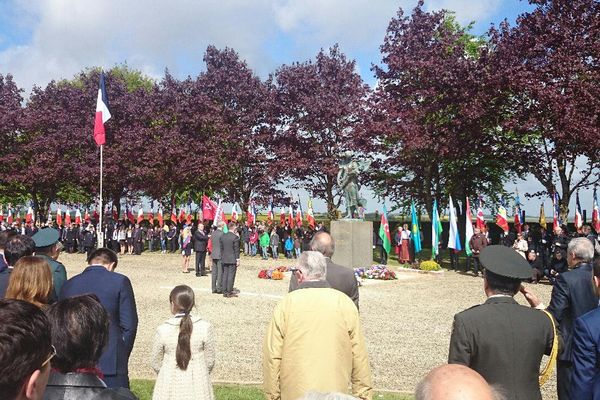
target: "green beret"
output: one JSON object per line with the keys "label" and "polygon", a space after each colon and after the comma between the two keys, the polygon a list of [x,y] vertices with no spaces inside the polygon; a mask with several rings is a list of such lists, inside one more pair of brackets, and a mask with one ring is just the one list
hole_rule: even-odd
{"label": "green beret", "polygon": [[495,274],[503,277],[523,280],[531,278],[531,267],[525,258],[518,253],[513,249],[505,246],[497,245],[486,246],[481,252],[478,258],[485,269]]}
{"label": "green beret", "polygon": [[45,228],[40,230],[32,236],[33,241],[34,240],[36,248],[40,248],[49,246],[55,244],[59,239],[59,233],[56,229],[52,228]]}

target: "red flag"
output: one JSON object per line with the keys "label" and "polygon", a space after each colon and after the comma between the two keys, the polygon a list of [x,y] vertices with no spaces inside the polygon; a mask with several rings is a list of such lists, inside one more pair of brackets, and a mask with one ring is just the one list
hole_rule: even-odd
{"label": "red flag", "polygon": [[193,219],[193,215],[191,214],[192,213],[188,214],[186,219],[187,223],[187,224],[191,224]]}
{"label": "red flag", "polygon": [[173,223],[177,223],[177,217],[175,208],[173,208],[171,213],[171,217],[170,218]]}
{"label": "red flag", "polygon": [[249,226],[253,225],[256,221],[256,213],[255,209],[254,202],[255,201],[251,200],[248,206],[247,213],[247,219],[246,223],[248,227]]}
{"label": "red flag", "polygon": [[84,216],[84,221],[87,223],[91,222],[90,221],[90,217],[89,212],[86,208]]}
{"label": "red flag", "polygon": [[94,139],[98,146],[104,145],[106,141],[104,123],[106,123],[111,117],[108,107],[108,100],[106,92],[105,83],[105,77],[103,72],[101,72],[98,92],[96,109],[94,127]]}
{"label": "red flag", "polygon": [[99,221],[99,215],[96,208],[95,210],[94,208],[93,218],[95,221]]}
{"label": "red flag", "polygon": [[290,203],[289,209],[288,222],[291,228],[292,227],[294,226],[294,222],[293,209],[291,204]]}
{"label": "red flag", "polygon": [[75,220],[75,224],[81,224],[82,220],[80,209],[76,209]]}
{"label": "red flag", "polygon": [[3,210],[2,206],[0,204],[0,223],[3,222],[4,219]]}
{"label": "red flag", "polygon": [[202,200],[202,205],[203,219],[206,220],[214,220],[215,218],[215,214],[217,207],[217,205],[205,195],[203,195]]}
{"label": "red flag", "polygon": [[280,210],[280,224],[283,225],[285,224],[286,218],[285,211],[283,207],[281,207]]}
{"label": "red flag", "polygon": [[314,216],[313,206],[312,203],[312,199],[310,199],[308,200],[307,219],[308,223],[310,227],[314,229],[316,226],[316,222]]}
{"label": "red flag", "polygon": [[56,214],[56,222],[58,226],[61,226],[63,222],[62,217],[62,213],[60,207],[58,207]]}
{"label": "red flag", "polygon": [[71,216],[70,211],[67,207],[67,210],[65,212],[65,224],[66,226],[70,226],[72,222],[71,220]]}
{"label": "red flag", "polygon": [[130,223],[133,224],[135,223],[135,219],[133,214],[130,209],[127,208],[127,217]]}
{"label": "red flag", "polygon": [[159,226],[162,227],[164,225],[163,212],[162,208],[159,208],[158,213],[157,220],[158,218]]}
{"label": "red flag", "polygon": [[118,214],[116,208],[117,207],[113,207],[112,212],[113,216],[113,220],[116,221],[118,220]]}
{"label": "red flag", "polygon": [[514,224],[517,233],[521,233],[522,229],[521,223],[521,219],[519,209],[518,207],[515,207]]}
{"label": "red flag", "polygon": [[150,210],[148,214],[148,220],[151,226],[154,225],[154,215],[152,210]]}
{"label": "red flag", "polygon": [[143,209],[141,206],[138,210],[137,223],[140,224],[144,219]]}
{"label": "red flag", "polygon": [[25,218],[26,223],[31,223],[33,220],[34,219],[34,215],[32,207],[29,207],[26,216],[26,220]]}
{"label": "red flag", "polygon": [[296,220],[296,226],[302,226],[303,222],[302,211],[301,213],[301,208],[298,206],[296,210],[296,217],[295,222]]}
{"label": "red flag", "polygon": [[181,224],[186,218],[186,214],[184,209],[182,208],[181,210],[180,208],[179,221]]}

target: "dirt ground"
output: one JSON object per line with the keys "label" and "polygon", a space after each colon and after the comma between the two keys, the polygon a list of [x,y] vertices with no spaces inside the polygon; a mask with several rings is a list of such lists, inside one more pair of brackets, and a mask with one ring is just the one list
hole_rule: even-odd
{"label": "dirt ground", "polygon": [[[243,257],[237,275],[235,286],[241,290],[240,298],[228,299],[210,292],[210,276],[199,278],[193,274],[181,274],[181,254],[145,253],[141,256],[127,255],[121,257],[117,271],[128,276],[133,284],[139,315],[139,328],[130,363],[130,377],[135,378],[156,378],[149,365],[151,344],[156,327],[170,316],[168,296],[172,287],[179,284],[189,284],[196,292],[197,313],[213,325],[216,337],[217,360],[213,376],[214,382],[234,382],[257,383],[262,381],[261,362],[263,337],[274,306],[287,292],[289,275],[282,281],[261,280],[256,277],[261,268],[293,264],[293,260],[284,259],[263,261],[259,258]],[[455,313],[485,301],[482,278],[446,271],[442,276],[402,273],[397,281],[367,281],[360,289],[360,313],[369,353],[375,388],[381,390],[412,392],[420,379],[433,367],[446,362],[453,317]],[[85,269],[84,255],[62,254],[59,260],[65,264],[69,278]],[[548,305],[551,289],[549,285],[540,284],[533,287],[544,302]],[[543,388],[544,399],[555,399],[555,381],[553,377]],[[516,300],[525,305],[524,300],[519,294]]]}

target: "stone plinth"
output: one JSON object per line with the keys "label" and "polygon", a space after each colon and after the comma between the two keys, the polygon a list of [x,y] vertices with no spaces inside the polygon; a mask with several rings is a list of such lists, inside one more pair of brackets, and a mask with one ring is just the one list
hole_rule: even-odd
{"label": "stone plinth", "polygon": [[354,220],[346,220],[331,221],[331,234],[335,241],[335,252],[332,258],[333,262],[340,265],[351,268],[362,267],[371,267],[373,260],[372,254],[373,242],[373,223],[370,221]]}

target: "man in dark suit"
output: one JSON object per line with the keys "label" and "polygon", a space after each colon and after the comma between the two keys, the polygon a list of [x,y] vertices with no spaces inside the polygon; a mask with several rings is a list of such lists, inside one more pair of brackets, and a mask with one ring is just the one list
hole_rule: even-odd
{"label": "man in dark suit", "polygon": [[222,229],[224,223],[221,221],[212,233],[211,236],[211,241],[212,277],[211,276],[212,283],[211,287],[212,289],[212,293],[216,293],[220,294],[223,293],[223,272],[221,260],[221,249],[220,240],[223,234]]}
{"label": "man in dark suit", "polygon": [[476,306],[455,315],[449,350],[448,363],[465,365],[473,369],[483,376],[490,385],[498,387],[507,399],[522,400],[541,399],[539,380],[540,363],[544,354],[550,354],[553,346],[554,331],[550,317],[542,311],[520,305],[512,298],[521,289],[521,281],[531,278],[531,268],[525,259],[512,249],[504,246],[487,246],[480,253],[480,261],[484,268],[484,289],[488,299],[484,304]]}
{"label": "man in dark suit", "polygon": [[121,387],[129,388],[128,367],[128,362],[135,340],[138,323],[138,318],[133,290],[130,280],[124,275],[114,272],[118,261],[117,254],[108,248],[101,248],[92,252],[88,261],[88,266],[82,273],[71,278],[64,284],[59,297],[60,300],[74,296],[92,293],[96,295],[110,316],[109,333],[109,340],[99,361],[98,365],[104,376],[104,380],[108,387],[114,388]]}
{"label": "man in dark suit", "polygon": [[139,224],[136,224],[133,230],[132,234],[133,240],[134,254],[137,255],[141,255],[141,254],[143,250],[143,231]]}
{"label": "man in dark suit", "polygon": [[[330,234],[323,230],[321,230],[314,235],[310,243],[310,249],[314,251],[318,251],[326,257],[327,263],[326,279],[331,287],[344,293],[354,302],[357,308],[359,308],[359,293],[356,278],[352,269],[338,265],[332,262],[331,259],[335,251],[335,243]],[[298,288],[298,282],[294,274],[291,276],[289,288],[290,292]]]}
{"label": "man in dark suit", "polygon": [[[5,249],[7,245],[12,239],[18,235],[15,231],[11,230],[8,230],[0,232],[0,299],[4,298],[7,288],[12,268],[9,268],[8,260],[5,257]],[[26,251],[32,251],[28,254],[32,254],[34,249],[23,249]]]}
{"label": "man in dark suit", "polygon": [[[547,309],[553,316],[558,324],[562,343],[557,362],[557,387],[559,400],[572,399],[570,394],[572,361],[572,348],[571,350],[573,327],[576,319],[599,306],[593,282],[592,262],[594,254],[594,248],[590,241],[585,238],[574,238],[568,243],[567,252],[567,262],[571,270],[560,274],[556,275],[556,281],[553,287],[550,304]],[[532,307],[543,308],[543,306],[537,297],[532,292],[527,291],[527,298]]]}
{"label": "man in dark suit", "polygon": [[[572,350],[572,371],[571,398],[581,400],[596,400],[600,399],[600,308],[597,308],[585,314],[576,320],[573,331]],[[597,294],[600,296],[600,259],[596,259],[594,263],[594,282]]]}
{"label": "man in dark suit", "polygon": [[207,246],[208,240],[208,236],[204,230],[204,223],[198,223],[198,228],[194,234],[193,239],[193,243],[195,255],[195,266],[196,276],[206,276],[205,262],[206,256]]}
{"label": "man in dark suit", "polygon": [[234,290],[234,285],[236,272],[240,259],[240,240],[236,233],[236,224],[232,221],[228,226],[229,231],[220,237],[220,260],[223,271],[223,277],[222,281],[223,289],[223,296],[227,298],[238,297]]}

